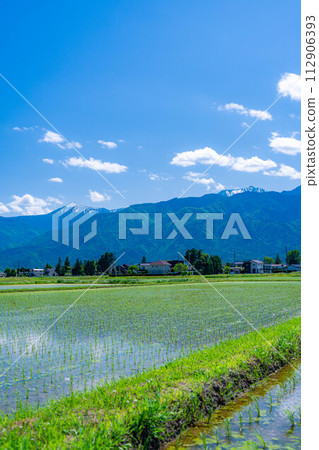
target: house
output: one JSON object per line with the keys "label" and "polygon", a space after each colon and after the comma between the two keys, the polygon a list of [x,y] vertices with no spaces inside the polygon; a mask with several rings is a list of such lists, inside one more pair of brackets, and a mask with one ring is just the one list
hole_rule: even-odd
{"label": "house", "polygon": [[42,277],[44,272],[44,271],[45,270],[36,268],[34,269],[30,269],[29,274],[30,277]]}
{"label": "house", "polygon": [[4,272],[0,272],[0,277],[6,277],[6,274]]}
{"label": "house", "polygon": [[[173,270],[176,265],[179,264],[183,264],[187,266],[187,272],[192,275],[193,275],[194,268],[193,268],[189,262],[183,259],[178,259],[180,260],[167,260],[167,261],[171,266],[171,270]],[[176,273],[178,273],[177,271]]]}
{"label": "house", "polygon": [[249,273],[255,274],[260,273],[264,273],[264,265],[263,261],[257,260],[250,260],[248,261],[249,265]]}
{"label": "house", "polygon": [[[56,269],[50,268],[46,268],[45,270],[44,268],[43,275],[46,276],[53,277],[57,276],[57,274],[55,270]],[[37,268],[36,270],[38,270]]]}
{"label": "house", "polygon": [[142,263],[138,264],[139,268],[140,268],[141,272],[148,272],[150,267],[150,263],[148,262],[144,262],[146,263]]}
{"label": "house", "polygon": [[234,274],[239,273],[241,273],[241,271],[244,266],[244,261],[236,261],[232,263],[231,262],[230,269],[230,273]]}
{"label": "house", "polygon": [[292,264],[288,266],[287,265],[287,269],[286,267],[287,272],[301,272],[301,265],[299,264]]}
{"label": "house", "polygon": [[162,260],[158,260],[160,261],[152,262],[151,261],[149,268],[147,269],[150,276],[151,275],[165,275],[169,273],[170,273],[171,268],[171,264],[169,262]]}
{"label": "house", "polygon": [[118,265],[116,268],[116,275],[126,275],[128,271],[129,266],[126,264],[121,264],[123,265]]}
{"label": "house", "polygon": [[283,270],[283,264],[264,264],[264,273],[272,273],[276,271],[280,271]]}

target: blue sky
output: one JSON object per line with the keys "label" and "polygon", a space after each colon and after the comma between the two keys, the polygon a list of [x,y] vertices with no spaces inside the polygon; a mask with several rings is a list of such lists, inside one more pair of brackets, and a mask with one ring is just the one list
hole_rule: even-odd
{"label": "blue sky", "polygon": [[[234,188],[252,185],[271,190],[292,189],[300,184],[300,96],[298,75],[300,71],[300,4],[296,1],[270,1],[264,2],[242,1],[126,1],[118,0],[86,2],[10,2],[1,18],[2,65],[1,72],[62,134],[68,141],[56,134],[50,127],[4,80],[0,78],[1,118],[0,134],[1,156],[1,178],[0,215],[37,214],[47,212],[72,201],[79,204],[112,209],[136,203],[161,201],[181,195],[195,179],[201,178],[184,196],[198,196],[224,188]],[[284,95],[224,156],[220,156],[234,140],[267,109],[279,95]],[[117,188],[124,198],[113,190],[104,178]],[[213,163],[205,175],[199,175]],[[92,167],[99,169],[101,176]]]}

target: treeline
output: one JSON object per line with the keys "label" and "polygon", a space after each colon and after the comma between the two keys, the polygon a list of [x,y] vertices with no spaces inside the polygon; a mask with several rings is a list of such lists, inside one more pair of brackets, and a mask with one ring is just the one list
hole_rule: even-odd
{"label": "treeline", "polygon": [[[60,256],[55,267],[47,263],[44,269],[43,275],[49,275],[51,271],[55,271],[56,275],[60,276],[69,275],[79,276],[82,275],[89,275],[91,276],[105,272],[109,274],[113,274],[115,270],[112,265],[115,260],[115,254],[111,252],[106,252],[97,260],[84,260],[83,262],[78,258],[72,266],[69,259],[67,256],[63,262]],[[28,276],[32,269],[23,267],[16,269],[6,268],[4,271],[7,277]]]}
{"label": "treeline", "polygon": [[[300,264],[301,262],[301,258],[300,251],[297,249],[293,249],[295,250],[288,251],[286,257],[286,262],[288,265],[295,264]],[[281,258],[280,257],[278,253],[275,258],[275,259],[271,257],[264,257],[263,262],[266,264],[281,264],[282,262]]]}
{"label": "treeline", "polygon": [[[115,255],[111,252],[107,252],[101,256],[99,260],[86,260],[83,262],[79,259],[76,260],[73,266],[71,266],[70,261],[68,257],[66,257],[64,263],[60,257],[55,268],[55,271],[58,276],[62,276],[70,274],[74,276],[88,275],[92,276],[98,274],[105,273],[113,273],[115,269],[114,269],[112,265],[115,260]],[[44,269],[53,267],[48,265]]]}
{"label": "treeline", "polygon": [[217,255],[210,255],[194,248],[193,248],[186,251],[185,256],[185,260],[191,264],[197,271],[204,275],[219,274],[223,272],[222,259]]}

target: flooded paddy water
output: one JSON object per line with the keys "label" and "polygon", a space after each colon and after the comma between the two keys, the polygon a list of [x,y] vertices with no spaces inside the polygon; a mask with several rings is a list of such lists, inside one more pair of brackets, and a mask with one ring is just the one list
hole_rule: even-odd
{"label": "flooded paddy water", "polygon": [[211,416],[206,418],[195,427],[186,431],[174,442],[167,446],[165,450],[182,449],[194,450],[199,449],[256,449],[283,450],[300,449],[301,425],[301,390],[300,361],[293,361],[292,366],[288,365],[276,373],[268,377],[247,393],[215,411]]}
{"label": "flooded paddy water", "polygon": [[[179,285],[111,288],[88,291],[82,296],[82,291],[49,291],[0,293],[0,411],[7,413],[14,410],[20,402],[41,405],[51,399],[55,399],[74,391],[82,391],[114,379],[135,374],[184,356],[193,351],[251,331],[251,327],[209,286],[197,284],[190,291]],[[300,285],[299,281],[285,282],[276,282],[262,283],[218,283],[218,289],[256,328],[279,323],[300,314]],[[76,304],[47,331],[48,327],[78,298]]]}

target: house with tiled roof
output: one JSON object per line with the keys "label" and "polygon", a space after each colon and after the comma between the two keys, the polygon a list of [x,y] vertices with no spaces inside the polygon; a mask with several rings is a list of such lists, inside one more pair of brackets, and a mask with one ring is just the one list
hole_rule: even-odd
{"label": "house with tiled roof", "polygon": [[249,273],[264,273],[264,265],[263,261],[257,260],[249,260]]}
{"label": "house with tiled roof", "polygon": [[171,268],[171,264],[164,260],[158,260],[160,261],[151,262],[148,268],[148,271],[149,275],[165,275],[169,273],[170,273]]}

